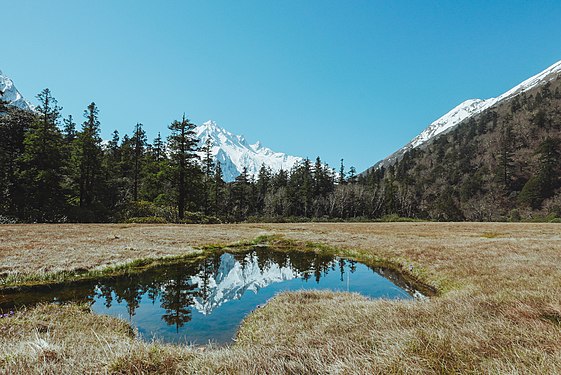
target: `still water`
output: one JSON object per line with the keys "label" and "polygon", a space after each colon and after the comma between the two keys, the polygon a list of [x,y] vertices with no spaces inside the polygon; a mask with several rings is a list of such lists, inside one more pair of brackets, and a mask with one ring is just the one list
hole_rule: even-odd
{"label": "still water", "polygon": [[369,267],[355,261],[311,253],[277,251],[262,247],[239,253],[220,252],[198,262],[160,266],[138,274],[61,287],[51,290],[17,295],[0,304],[0,308],[5,309],[10,305],[14,306],[42,301],[88,301],[95,313],[117,316],[127,320],[137,329],[143,339],[177,343],[190,343],[198,345],[210,343],[224,344],[232,341],[243,318],[252,311],[264,304],[277,293],[285,291],[312,290],[326,290],[356,292],[371,298],[410,299],[420,294],[389,270]]}

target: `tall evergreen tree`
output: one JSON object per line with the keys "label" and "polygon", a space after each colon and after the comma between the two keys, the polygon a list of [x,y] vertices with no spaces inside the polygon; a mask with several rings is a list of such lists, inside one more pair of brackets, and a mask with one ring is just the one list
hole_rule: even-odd
{"label": "tall evergreen tree", "polygon": [[141,177],[141,173],[144,154],[147,143],[147,140],[145,132],[141,123],[137,123],[134,130],[133,135],[131,139],[133,148],[133,200],[138,202],[139,196],[139,188]]}
{"label": "tall evergreen tree", "polygon": [[97,197],[98,198],[102,174],[101,167],[102,159],[102,155],[100,131],[100,123],[98,119],[98,109],[93,101],[88,106],[84,113],[85,120],[82,125],[82,129],[78,135],[76,143],[76,160],[78,167],[79,174],[78,178],[79,192],[79,204],[82,209],[91,209]]}
{"label": "tall evergreen tree", "polygon": [[0,215],[23,218],[23,211],[26,205],[25,193],[27,188],[25,182],[21,177],[23,167],[22,162],[22,157],[24,150],[24,138],[36,117],[33,113],[12,107],[5,107],[5,112],[0,113],[0,138],[2,145],[0,148]]}
{"label": "tall evergreen tree", "polygon": [[152,150],[153,156],[158,163],[164,159],[165,159],[165,145],[161,137],[161,135],[159,131],[158,134],[153,143]]}
{"label": "tall evergreen tree", "polygon": [[204,209],[204,213],[208,215],[211,210],[211,205],[212,201],[211,196],[211,187],[213,182],[215,165],[214,164],[214,158],[212,154],[212,140],[209,136],[205,142],[205,143],[201,149],[203,153],[202,167],[202,171],[204,175],[204,189],[203,193],[204,201],[203,205]]}
{"label": "tall evergreen tree", "polygon": [[31,220],[52,220],[62,212],[64,202],[62,185],[64,165],[63,142],[62,135],[58,127],[58,121],[61,109],[49,89],[44,89],[37,97],[40,104],[37,108],[38,116],[26,133],[24,141],[24,151],[21,158],[24,168],[22,175],[26,188],[26,201],[29,208],[27,215]]}
{"label": "tall evergreen tree", "polygon": [[64,140],[66,144],[70,144],[77,138],[76,124],[73,119],[73,115],[68,115],[67,119],[63,119],[63,123],[64,125],[63,130]]}
{"label": "tall evergreen tree", "polygon": [[223,205],[224,189],[224,184],[221,163],[217,160],[216,164],[214,176],[213,195],[213,205],[215,215],[219,215],[223,214],[223,210],[224,204]]}
{"label": "tall evergreen tree", "polygon": [[344,159],[341,159],[340,163],[339,180],[339,184],[343,184],[346,182],[345,177],[345,172]]}
{"label": "tall evergreen tree", "polygon": [[246,167],[244,167],[242,173],[236,177],[232,185],[232,196],[233,210],[234,216],[236,220],[244,220],[247,216],[250,210],[251,196],[251,187],[248,172]]}
{"label": "tall evergreen tree", "polygon": [[171,161],[177,184],[177,203],[179,219],[182,220],[185,216],[188,190],[187,179],[190,173],[196,166],[195,161],[198,157],[196,153],[197,139],[194,131],[195,125],[183,116],[181,121],[174,121],[169,126],[171,133],[168,138],[169,146],[171,153]]}
{"label": "tall evergreen tree", "polygon": [[259,213],[262,213],[264,208],[265,202],[265,198],[270,188],[271,182],[271,177],[272,173],[270,168],[269,168],[263,163],[260,168],[257,179],[256,184],[256,208]]}

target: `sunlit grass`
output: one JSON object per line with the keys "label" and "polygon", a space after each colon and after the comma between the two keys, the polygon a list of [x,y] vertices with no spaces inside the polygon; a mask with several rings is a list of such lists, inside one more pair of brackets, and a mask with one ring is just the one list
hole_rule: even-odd
{"label": "sunlit grass", "polygon": [[[153,259],[163,256],[181,256],[191,254],[197,246],[203,251],[216,251],[224,243],[233,244],[233,251],[246,245],[271,243],[287,248],[299,243],[301,250],[343,255],[368,263],[390,262],[405,274],[438,288],[440,295],[424,301],[402,301],[372,300],[353,294],[325,292],[305,292],[281,294],[244,320],[234,346],[222,348],[194,348],[143,342],[132,337],[130,327],[118,319],[91,314],[84,306],[44,306],[16,311],[15,315],[0,319],[0,373],[168,373],[402,373],[419,374],[442,373],[506,373],[553,374],[561,372],[561,233],[556,224],[476,223],[396,223],[358,224],[309,223],[305,224],[251,224],[235,226],[122,226],[100,226],[81,226],[71,239],[60,237],[66,226],[4,226],[0,231],[13,233],[0,244],[1,273],[33,274],[42,267],[33,255],[42,254],[48,264],[65,266],[60,256],[70,256],[66,272],[76,268],[95,270],[109,258],[114,263],[130,261],[131,251],[120,257],[113,256],[110,235],[126,239],[126,248],[134,248],[138,259]],[[56,253],[67,241],[80,243],[74,252]],[[133,264],[140,268],[147,266],[144,260]],[[32,234],[35,229],[42,231],[40,239]],[[78,234],[89,236],[88,242],[78,238]],[[16,247],[30,253],[15,253]]]}

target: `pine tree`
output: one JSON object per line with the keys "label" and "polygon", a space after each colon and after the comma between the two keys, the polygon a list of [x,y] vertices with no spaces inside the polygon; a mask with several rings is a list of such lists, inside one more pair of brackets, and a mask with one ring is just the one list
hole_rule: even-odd
{"label": "pine tree", "polygon": [[154,140],[152,150],[153,156],[158,163],[164,159],[165,159],[165,145],[163,141],[162,140],[160,132],[159,131],[157,136]]}
{"label": "pine tree", "polygon": [[4,112],[0,114],[0,138],[2,145],[0,148],[0,215],[23,218],[23,211],[26,205],[25,193],[26,189],[25,181],[21,177],[21,172],[23,168],[22,161],[22,157],[24,150],[24,138],[35,119],[35,115],[28,111],[20,110],[14,107],[6,107]]}
{"label": "pine tree", "polygon": [[139,188],[141,177],[141,172],[144,154],[145,149],[147,144],[146,134],[141,123],[136,123],[134,131],[131,140],[133,148],[133,201],[138,201],[139,197]]}
{"label": "pine tree", "polygon": [[514,143],[513,139],[512,126],[508,123],[504,123],[502,129],[500,141],[500,151],[498,160],[499,162],[499,177],[501,185],[505,192],[509,192],[511,187],[511,183],[514,172],[513,173],[514,166],[513,153]]}
{"label": "pine tree", "polygon": [[269,168],[263,163],[260,168],[256,184],[256,210],[260,213],[262,213],[265,203],[265,198],[271,186],[271,177],[272,173],[270,168]]}
{"label": "pine tree", "polygon": [[232,187],[232,200],[234,205],[233,209],[236,221],[242,220],[246,218],[250,210],[251,196],[251,189],[248,172],[246,167],[244,167],[241,174],[235,178]]}
{"label": "pine tree", "polygon": [[221,215],[223,212],[222,207],[223,209],[224,186],[225,184],[223,180],[223,176],[222,172],[221,163],[217,160],[216,164],[214,176],[213,194],[214,208],[214,213],[217,215]]}
{"label": "pine tree", "polygon": [[351,166],[349,170],[348,182],[352,184],[356,183],[357,182],[356,169],[354,166]]}
{"label": "pine tree", "polygon": [[73,119],[73,115],[69,115],[66,119],[63,120],[64,127],[63,128],[64,140],[66,144],[70,144],[77,138],[76,124]]}
{"label": "pine tree", "polygon": [[105,171],[105,175],[104,179],[106,183],[105,200],[108,206],[111,210],[115,211],[121,199],[122,176],[121,173],[121,150],[119,144],[120,138],[118,130],[113,130],[112,137],[108,142],[103,154],[103,170]]}
{"label": "pine tree", "polygon": [[62,185],[64,165],[63,142],[62,135],[58,127],[58,121],[61,109],[49,89],[44,89],[37,97],[40,104],[37,108],[38,116],[26,133],[24,143],[24,151],[21,159],[24,168],[22,175],[26,188],[26,199],[27,205],[30,210],[26,216],[33,220],[52,220],[62,212],[64,202]]}
{"label": "pine tree", "polygon": [[211,186],[213,181],[214,175],[214,158],[212,154],[212,140],[209,136],[206,140],[204,145],[201,149],[204,155],[202,162],[202,169],[204,176],[204,193],[203,191],[204,200],[203,205],[205,214],[208,215],[211,210],[211,201],[212,203],[211,194]]}
{"label": "pine tree", "polygon": [[340,163],[339,180],[339,184],[343,184],[346,183],[345,176],[345,170],[344,163],[344,159],[341,159]]}
{"label": "pine tree", "polygon": [[84,113],[85,120],[82,125],[82,129],[79,133],[76,141],[77,145],[76,147],[77,153],[76,158],[79,174],[78,178],[79,192],[79,204],[82,209],[91,209],[99,193],[101,174],[102,151],[101,146],[100,127],[100,123],[98,119],[98,109],[93,101],[88,106]]}
{"label": "pine tree", "polygon": [[169,146],[171,153],[171,161],[177,183],[177,203],[179,219],[184,220],[187,201],[188,188],[187,183],[188,174],[196,167],[195,161],[198,157],[195,152],[197,144],[196,136],[194,131],[195,125],[191,122],[183,114],[182,121],[174,121],[169,127],[171,133],[168,138]]}

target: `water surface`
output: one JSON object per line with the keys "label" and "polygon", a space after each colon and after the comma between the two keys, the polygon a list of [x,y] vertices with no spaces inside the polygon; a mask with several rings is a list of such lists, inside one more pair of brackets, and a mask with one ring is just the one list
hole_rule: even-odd
{"label": "water surface", "polygon": [[4,302],[0,301],[0,308],[4,310],[14,306],[45,301],[63,302],[70,301],[88,301],[95,313],[117,316],[127,320],[138,330],[142,338],[148,340],[155,339],[167,342],[200,344],[215,343],[222,344],[231,342],[243,318],[252,311],[264,304],[277,293],[285,291],[312,290],[326,290],[355,292],[371,298],[410,299],[420,294],[400,279],[398,275],[386,269],[373,268],[354,261],[314,253],[274,251],[268,248],[255,248],[245,252],[237,253],[222,252],[214,254],[205,259],[192,263],[174,264],[152,268],[142,273],[59,287],[50,290],[4,297]]}

